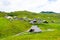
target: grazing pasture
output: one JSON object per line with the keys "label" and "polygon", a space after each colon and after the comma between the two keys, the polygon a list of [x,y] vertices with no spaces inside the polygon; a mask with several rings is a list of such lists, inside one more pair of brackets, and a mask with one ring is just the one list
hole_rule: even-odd
{"label": "grazing pasture", "polygon": [[[50,14],[50,13],[48,14],[48,13],[46,13],[44,14],[44,13],[33,13],[33,12],[28,12],[28,11],[16,11],[16,12],[11,12],[11,13],[4,13],[4,12],[0,13],[1,15],[0,15],[0,40],[60,40],[60,14],[57,13],[52,13]],[[37,25],[39,29],[40,28],[43,31],[40,33],[38,32],[38,33],[35,33],[33,32],[31,33],[31,32],[25,32],[31,28],[32,25]],[[39,21],[37,20],[37,22],[35,24],[31,24],[29,23],[30,22],[30,20],[28,20],[28,19],[34,20],[36,18],[37,19],[38,18],[38,19],[41,19],[41,21],[46,20],[48,23],[43,23],[43,22],[39,23],[38,22],[40,22],[40,20]],[[10,21],[9,19],[5,18],[6,15],[9,16],[13,17],[16,16],[19,19],[15,20],[15,18],[13,19],[13,21]],[[27,20],[29,21],[26,21],[23,17],[27,17],[28,18]],[[21,21],[20,18],[22,18],[22,20],[24,20],[24,21]],[[18,33],[19,35],[17,35]],[[17,36],[15,36],[16,34]],[[55,20],[53,21],[53,20]]]}

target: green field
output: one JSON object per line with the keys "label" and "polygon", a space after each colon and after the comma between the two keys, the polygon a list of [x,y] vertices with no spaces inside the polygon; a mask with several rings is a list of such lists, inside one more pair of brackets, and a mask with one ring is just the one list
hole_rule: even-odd
{"label": "green field", "polygon": [[[52,13],[50,14],[50,13],[34,13],[34,12],[28,12],[28,11],[16,11],[17,12],[5,13],[5,12],[0,12],[0,40],[60,40],[60,14],[57,13]],[[13,20],[13,21],[11,21],[5,18],[6,15],[8,15],[13,17],[13,16],[17,16],[18,18],[27,17],[27,18],[34,19],[34,18],[38,18],[39,17],[40,19],[42,19],[42,20],[47,20],[48,22],[47,24],[46,23],[41,23],[41,24],[35,24],[38,25],[39,28],[41,28],[41,30],[44,32],[41,32],[41,33],[29,33],[29,32],[24,32],[27,31],[33,25],[28,22],[29,21]],[[43,31],[46,30],[50,28],[50,29],[55,29],[54,31]],[[22,33],[22,34],[15,36],[16,34]],[[52,23],[51,21],[54,20],[56,22]],[[48,18],[49,17],[49,18]],[[23,33],[22,32],[23,32]]]}

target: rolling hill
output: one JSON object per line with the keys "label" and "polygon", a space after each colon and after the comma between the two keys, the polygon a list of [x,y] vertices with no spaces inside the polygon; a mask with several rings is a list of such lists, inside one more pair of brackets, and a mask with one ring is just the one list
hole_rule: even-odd
{"label": "rolling hill", "polygon": [[[0,12],[0,39],[3,40],[60,40],[60,14],[56,13],[47,14],[49,13],[45,14],[47,13],[43,14],[45,13],[37,13],[26,11],[16,11],[14,12],[7,13],[3,12]],[[13,16],[11,17],[17,16],[19,18],[26,17],[31,19],[38,18],[42,19],[43,20],[47,20],[49,22],[46,24],[47,23],[35,24],[38,25],[39,29],[40,27],[43,32],[39,33],[33,33],[25,32],[26,31],[33,25],[31,24],[27,21],[18,20],[14,20],[10,21],[10,20],[5,18],[5,16]],[[48,30],[46,29],[55,29],[55,31],[45,31],[43,30]],[[15,36],[13,35],[15,35],[21,33],[23,34]],[[56,22],[53,23],[50,21],[54,20]],[[23,31],[24,33],[22,33]]]}

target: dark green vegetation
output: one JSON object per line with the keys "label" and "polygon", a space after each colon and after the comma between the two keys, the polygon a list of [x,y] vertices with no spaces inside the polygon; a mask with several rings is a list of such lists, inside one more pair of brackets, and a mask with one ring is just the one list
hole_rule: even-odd
{"label": "dark green vegetation", "polygon": [[[18,11],[9,13],[1,12],[0,13],[0,40],[60,40],[60,14],[54,13],[48,14],[44,13],[46,14],[40,13],[36,13],[25,11]],[[32,24],[28,24],[30,23],[27,21],[15,20],[11,21],[5,18],[6,15],[13,16],[11,17],[16,16],[19,18],[23,17],[27,17],[33,19],[34,18],[38,18],[38,17],[43,20],[46,20],[50,23],[44,24],[46,23],[38,24],[36,24],[40,27],[38,28],[41,28],[44,32],[40,33],[23,33],[22,35],[14,36],[15,35],[21,32],[23,32],[27,30],[31,27]],[[49,29],[47,28],[55,29],[55,31],[44,31],[45,30]],[[53,23],[50,21],[54,20],[56,22]],[[48,17],[49,17],[49,18],[48,19]]]}

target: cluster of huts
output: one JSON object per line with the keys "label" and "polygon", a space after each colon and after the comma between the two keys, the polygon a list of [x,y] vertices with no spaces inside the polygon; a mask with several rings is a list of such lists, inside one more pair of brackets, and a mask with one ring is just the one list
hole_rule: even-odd
{"label": "cluster of huts", "polygon": [[[19,18],[16,16],[11,17],[13,16],[5,16],[5,18],[11,20],[9,21],[16,20],[21,20],[28,21],[31,25],[32,23],[32,27],[27,31],[30,32],[41,32],[43,31],[39,28],[38,27],[36,24],[47,23],[49,22],[47,20],[43,20],[39,18],[36,18],[32,19],[25,17]],[[55,21],[52,21],[53,24]],[[34,24],[35,24],[35,25],[34,26]]]}
{"label": "cluster of huts", "polygon": [[[33,18],[33,19],[25,17],[19,18],[16,16],[11,17],[13,16],[5,16],[5,18],[11,20],[9,21],[14,20],[22,20],[27,21],[31,24],[35,24],[38,23],[36,24],[44,23],[48,23],[48,21],[47,20],[43,20],[39,18]],[[53,23],[56,21],[51,21]]]}
{"label": "cluster of huts", "polygon": [[37,25],[32,25],[32,27],[26,32],[42,32],[42,30],[40,28],[39,29]]}

